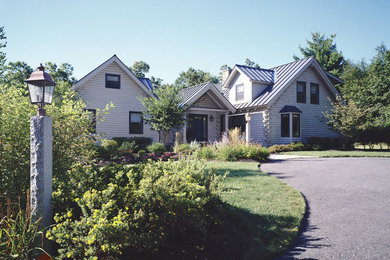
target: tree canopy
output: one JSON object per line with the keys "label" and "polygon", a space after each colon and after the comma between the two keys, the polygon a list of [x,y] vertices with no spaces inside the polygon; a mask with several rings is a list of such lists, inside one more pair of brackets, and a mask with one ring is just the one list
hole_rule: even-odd
{"label": "tree canopy", "polygon": [[0,27],[0,77],[1,79],[2,74],[3,74],[5,62],[6,60],[6,56],[5,52],[1,50],[3,48],[5,48],[7,43],[3,40],[7,39],[5,35],[4,27]]}
{"label": "tree canopy", "polygon": [[213,75],[208,72],[202,71],[204,70],[196,69],[191,67],[186,71],[181,72],[175,82],[175,86],[179,88],[184,88],[189,87],[203,83],[208,82],[217,83],[219,82],[219,78]]}
{"label": "tree canopy", "polygon": [[[299,46],[299,49],[303,57],[307,57],[314,56],[321,66],[327,71],[337,76],[341,76],[343,69],[343,65],[345,61],[344,57],[341,51],[338,50],[334,40],[337,34],[333,34],[328,37],[324,34],[321,34],[318,32],[311,33],[312,39],[310,40],[306,40],[307,46],[303,47]],[[296,60],[301,59],[295,55],[292,57]]]}

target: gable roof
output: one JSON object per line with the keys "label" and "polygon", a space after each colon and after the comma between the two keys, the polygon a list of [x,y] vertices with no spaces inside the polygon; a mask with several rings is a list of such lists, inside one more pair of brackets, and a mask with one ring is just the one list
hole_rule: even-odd
{"label": "gable roof", "polygon": [[290,105],[286,105],[278,112],[281,113],[289,113],[293,112],[298,113],[302,113],[302,111],[295,106]]}
{"label": "gable roof", "polygon": [[[331,92],[335,95],[340,95],[329,79],[325,71],[321,67],[315,59],[313,56],[296,61],[275,67],[270,69],[274,72],[274,80],[273,84],[269,86],[256,98],[252,101],[233,105],[238,109],[249,108],[258,106],[271,105],[283,91],[286,87],[290,85],[305,69],[312,65],[318,71],[320,75],[326,83]],[[229,96],[225,93],[229,91],[223,91],[224,95],[228,97]],[[227,83],[224,83],[225,89]]]}
{"label": "gable roof", "polygon": [[181,96],[182,100],[180,104],[180,106],[186,105],[190,105],[200,98],[204,94],[209,90],[213,92],[218,98],[231,112],[235,112],[236,109],[234,107],[225,97],[220,91],[214,84],[210,82],[200,84],[190,87],[181,90],[179,94]]}
{"label": "gable roof", "polygon": [[111,64],[115,62],[126,74],[127,75],[137,83],[149,96],[153,96],[152,92],[151,91],[148,86],[145,85],[140,79],[136,77],[126,65],[115,55],[113,55],[113,56],[104,62],[96,68],[82,78],[78,81],[76,83],[73,88],[73,90],[77,90],[79,88],[86,82],[90,79],[92,78]]}

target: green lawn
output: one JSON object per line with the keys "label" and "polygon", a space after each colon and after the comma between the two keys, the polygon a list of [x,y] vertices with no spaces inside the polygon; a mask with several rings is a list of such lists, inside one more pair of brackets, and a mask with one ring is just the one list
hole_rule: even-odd
{"label": "green lawn", "polygon": [[363,151],[361,150],[347,151],[331,150],[328,150],[324,151],[298,151],[284,152],[280,154],[291,155],[313,156],[318,157],[390,157],[390,151]]}
{"label": "green lawn", "polygon": [[220,247],[218,259],[271,259],[276,256],[282,254],[295,239],[299,229],[300,224],[305,212],[305,203],[303,198],[298,191],[282,182],[276,178],[265,174],[259,171],[257,167],[258,163],[252,162],[208,162],[208,166],[217,169],[222,174],[227,171],[231,172],[223,182],[223,189],[222,198],[229,206],[225,217],[223,221],[224,225],[217,230],[213,230],[214,235],[213,240],[218,242],[214,247]]}

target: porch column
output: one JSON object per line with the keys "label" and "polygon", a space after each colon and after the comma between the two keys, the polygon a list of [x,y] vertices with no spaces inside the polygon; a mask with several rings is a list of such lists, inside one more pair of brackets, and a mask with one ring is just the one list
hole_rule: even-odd
{"label": "porch column", "polygon": [[[187,130],[187,122],[185,122],[183,128],[183,132],[182,136],[183,140],[183,143],[187,143],[187,138],[186,134]],[[184,114],[184,119],[186,119],[186,114]]]}
{"label": "porch column", "polygon": [[290,130],[289,128],[290,143],[292,143],[293,133],[293,114],[291,113],[289,113],[289,122]]}
{"label": "porch column", "polygon": [[228,133],[228,128],[229,130],[228,125],[228,121],[229,123],[228,116],[228,112],[226,112],[225,115],[225,132]]}
{"label": "porch column", "polygon": [[250,115],[248,111],[245,115],[246,123],[246,141],[247,145],[249,145],[251,137],[250,126],[251,115]]}

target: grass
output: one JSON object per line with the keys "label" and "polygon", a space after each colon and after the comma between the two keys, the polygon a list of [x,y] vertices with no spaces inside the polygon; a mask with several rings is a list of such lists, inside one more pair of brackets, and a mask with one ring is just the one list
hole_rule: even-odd
{"label": "grass", "polygon": [[226,215],[223,220],[224,224],[218,230],[214,230],[212,240],[219,242],[211,245],[215,248],[219,248],[219,255],[214,256],[210,255],[210,259],[271,259],[283,253],[294,240],[297,236],[300,224],[305,212],[305,203],[303,198],[298,191],[275,178],[259,171],[257,167],[258,163],[252,162],[207,162],[208,166],[216,169],[222,174],[229,170],[230,173],[223,183],[222,199],[228,205]]}
{"label": "grass", "polygon": [[357,150],[349,151],[331,150],[328,150],[324,151],[298,151],[284,152],[280,154],[291,155],[313,156],[316,157],[390,157],[390,151],[371,151]]}

